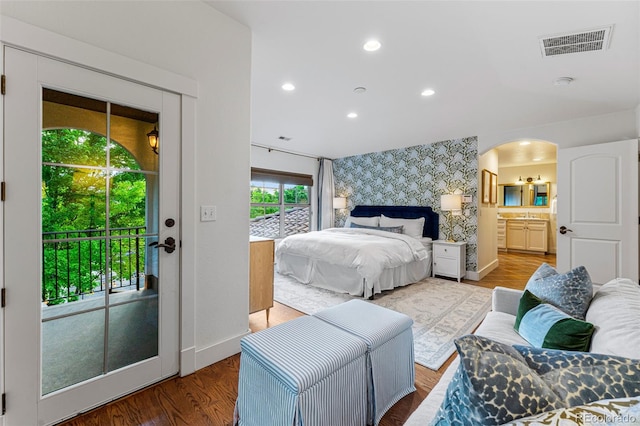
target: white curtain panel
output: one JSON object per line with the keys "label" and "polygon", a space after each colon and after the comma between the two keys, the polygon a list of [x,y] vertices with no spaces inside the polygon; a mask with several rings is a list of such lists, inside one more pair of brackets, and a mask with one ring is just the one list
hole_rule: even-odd
{"label": "white curtain panel", "polygon": [[333,206],[334,190],[333,165],[332,160],[322,158],[320,161],[319,173],[318,206],[318,230],[334,227],[334,223],[335,219]]}

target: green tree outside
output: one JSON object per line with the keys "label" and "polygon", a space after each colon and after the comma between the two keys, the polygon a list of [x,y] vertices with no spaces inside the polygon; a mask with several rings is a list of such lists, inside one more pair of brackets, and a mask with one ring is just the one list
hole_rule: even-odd
{"label": "green tree outside", "polygon": [[[110,179],[110,229],[140,227],[145,226],[146,195],[146,179],[132,155],[119,144],[112,142],[107,150],[107,142],[104,136],[78,129],[56,129],[42,131],[42,205],[43,263],[42,301],[52,305],[77,300],[81,294],[92,292],[95,288],[106,285],[106,244],[105,231],[106,227],[107,179]],[[136,265],[144,265],[145,241],[134,237],[114,241],[111,252],[111,266],[115,278],[131,279],[136,272]],[[111,168],[125,169],[128,171],[111,171],[111,177],[107,176],[107,152],[108,150]],[[51,238],[73,240],[46,244]],[[140,255],[138,264],[133,258]],[[66,234],[49,234],[63,232]],[[119,231],[112,231],[117,235]]]}

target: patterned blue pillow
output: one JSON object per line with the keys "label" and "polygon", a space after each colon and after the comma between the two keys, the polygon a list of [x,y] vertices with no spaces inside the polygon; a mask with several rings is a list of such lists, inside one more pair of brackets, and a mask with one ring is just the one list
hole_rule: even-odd
{"label": "patterned blue pillow", "polygon": [[621,357],[581,352],[534,348],[526,346],[511,346],[474,335],[468,335],[455,340],[460,360],[460,364],[446,392],[444,400],[432,424],[440,426],[487,425],[503,424],[521,418],[557,409],[587,404],[598,400],[630,397],[640,395],[640,361]]}
{"label": "patterned blue pillow", "polygon": [[379,227],[375,226],[362,225],[352,222],[351,222],[349,227],[351,228],[355,228],[374,229],[379,229]]}
{"label": "patterned blue pillow", "polygon": [[389,227],[379,227],[378,229],[382,231],[385,231],[395,233],[402,234],[403,232],[404,227],[402,226],[393,226]]}
{"label": "patterned blue pillow", "polygon": [[517,345],[513,347],[522,355],[529,367],[544,379],[558,396],[569,406],[583,405],[599,400],[631,397],[640,395],[640,360],[608,355],[585,352],[543,349]]}
{"label": "patterned blue pillow", "polygon": [[384,227],[374,226],[362,225],[352,222],[350,224],[350,228],[358,228],[371,229],[390,232],[395,233],[402,234],[403,232],[404,227],[402,226]]}
{"label": "patterned blue pillow", "polygon": [[586,312],[593,295],[593,286],[589,274],[584,266],[580,266],[564,274],[560,274],[552,267],[545,263],[543,263],[529,280],[525,288],[542,300],[557,307],[573,317],[584,320]]}
{"label": "patterned blue pillow", "polygon": [[543,412],[565,407],[564,403],[547,383],[534,371],[528,366],[522,355],[511,346],[493,341],[476,335],[468,335],[460,338],[455,341],[460,359],[460,364],[446,392],[445,398],[432,424],[437,426],[490,425],[499,425],[520,418]]}

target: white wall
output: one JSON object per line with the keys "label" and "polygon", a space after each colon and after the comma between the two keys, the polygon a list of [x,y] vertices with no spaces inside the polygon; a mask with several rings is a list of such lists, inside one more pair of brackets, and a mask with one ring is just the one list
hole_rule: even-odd
{"label": "white wall", "polygon": [[[137,1],[117,2],[107,1],[75,2],[63,1],[23,2],[1,1],[0,13],[54,32],[195,80],[198,85],[197,99],[185,107],[194,111],[194,129],[182,129],[193,138],[187,151],[183,148],[184,180],[194,183],[183,187],[183,246],[192,247],[187,260],[189,282],[183,282],[183,286],[190,287],[192,306],[183,319],[187,324],[187,333],[183,333],[182,355],[191,357],[189,369],[205,366],[239,351],[239,340],[248,330],[248,195],[250,144],[250,84],[251,38],[250,30],[199,1]],[[217,205],[217,221],[203,223],[198,221],[200,205]]]}
{"label": "white wall", "polygon": [[[478,232],[477,255],[478,275],[477,279],[481,279],[498,266],[497,249],[497,205],[493,204],[484,204],[478,199]],[[481,177],[483,168],[499,175],[500,176],[498,168],[498,154],[496,150],[490,150],[483,155],[479,155],[478,176],[478,188],[482,187]]]}
{"label": "white wall", "polygon": [[636,132],[636,113],[635,109],[615,113],[590,117],[585,117],[574,120],[547,124],[535,127],[487,132],[478,135],[478,152],[482,154],[499,145],[516,140],[525,139],[535,139],[547,141],[557,144],[559,149],[615,141],[633,139]]}
{"label": "white wall", "polygon": [[317,230],[317,204],[318,176],[319,163],[318,159],[300,155],[267,149],[256,146],[251,146],[251,167],[261,168],[295,173],[306,174],[313,176],[313,185],[311,193],[311,209],[312,213],[311,224],[311,230]]}

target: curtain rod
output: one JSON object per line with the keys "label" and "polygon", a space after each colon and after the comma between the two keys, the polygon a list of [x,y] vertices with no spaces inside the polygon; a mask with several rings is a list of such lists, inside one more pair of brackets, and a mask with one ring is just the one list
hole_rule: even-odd
{"label": "curtain rod", "polygon": [[[299,153],[295,152],[267,146],[252,143],[251,146],[268,150],[269,152],[274,151],[280,152],[288,154],[300,156],[314,159],[319,160],[326,157],[321,157],[308,154]],[[334,160],[330,158],[326,159],[332,160]]]}

